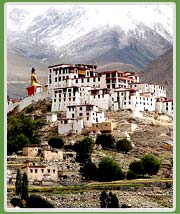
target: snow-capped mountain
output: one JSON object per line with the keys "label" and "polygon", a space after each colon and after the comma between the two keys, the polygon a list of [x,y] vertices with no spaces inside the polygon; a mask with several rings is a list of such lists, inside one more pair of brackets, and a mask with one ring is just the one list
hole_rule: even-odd
{"label": "snow-capped mountain", "polygon": [[[26,58],[25,62],[35,60],[35,63],[50,65],[60,63],[94,63],[98,65],[102,65],[112,63],[126,63],[143,69],[148,64],[155,58],[163,53],[172,46],[173,36],[173,12],[172,5],[161,6],[145,5],[95,5],[75,5],[59,5],[53,6],[43,5],[21,7],[15,6],[7,8],[7,43],[8,51],[13,57],[15,62],[16,55]],[[18,74],[18,72],[12,74],[12,71],[8,69],[8,75],[9,79]],[[29,65],[26,67],[42,67],[36,64],[34,65]],[[11,64],[11,59],[9,57],[8,64]],[[41,70],[39,75],[44,75]],[[12,64],[7,67],[13,67]],[[21,67],[19,71],[21,74]]]}

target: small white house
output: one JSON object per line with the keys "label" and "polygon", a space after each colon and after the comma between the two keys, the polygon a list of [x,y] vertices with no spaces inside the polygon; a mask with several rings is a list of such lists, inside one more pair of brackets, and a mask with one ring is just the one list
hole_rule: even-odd
{"label": "small white house", "polygon": [[65,119],[61,119],[59,122],[58,129],[58,134],[63,135],[68,135],[70,133],[74,133],[79,134],[81,133],[83,128],[84,128],[83,120],[81,119],[75,119],[69,118],[71,119],[66,118]]}
{"label": "small white house", "polygon": [[57,114],[55,113],[49,112],[51,113],[47,113],[46,116],[46,121],[49,122],[56,122],[57,120]]}

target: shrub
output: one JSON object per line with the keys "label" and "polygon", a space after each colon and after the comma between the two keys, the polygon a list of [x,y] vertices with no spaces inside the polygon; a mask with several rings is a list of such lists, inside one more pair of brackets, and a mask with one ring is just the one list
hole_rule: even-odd
{"label": "shrub", "polygon": [[48,142],[49,145],[54,148],[61,149],[64,145],[64,141],[61,137],[57,136],[53,136],[55,137],[50,138]]}
{"label": "shrub", "polygon": [[115,144],[115,138],[110,134],[100,134],[102,135],[98,135],[96,139],[96,144],[101,145],[103,149],[104,148],[114,148]]}
{"label": "shrub", "polygon": [[127,180],[136,179],[137,177],[137,175],[134,171],[130,170],[128,171],[126,176]]}
{"label": "shrub", "polygon": [[85,179],[90,180],[95,180],[96,178],[97,168],[95,164],[91,161],[91,160],[87,162],[80,168],[80,172]]}
{"label": "shrub", "polygon": [[28,198],[26,206],[26,208],[54,208],[54,207],[50,202],[43,198],[37,195],[33,195],[35,194],[32,195],[29,197]]}
{"label": "shrub", "polygon": [[116,148],[117,150],[122,152],[125,153],[129,152],[132,148],[133,149],[132,143],[128,140],[126,139],[121,139],[123,140],[119,140],[116,145]]}
{"label": "shrub", "polygon": [[157,174],[160,168],[160,161],[152,154],[147,154],[146,156],[145,154],[141,160],[143,168],[143,173],[144,175],[147,174],[150,176]]}
{"label": "shrub", "polygon": [[143,168],[142,161],[134,161],[130,163],[129,168],[131,170],[135,173],[139,175],[142,175],[143,173]]}
{"label": "shrub", "polygon": [[80,162],[81,163],[85,163],[89,161],[90,161],[92,152],[93,152],[94,142],[91,138],[87,137],[85,138],[79,142],[74,145],[74,148],[76,152],[76,161]]}
{"label": "shrub", "polygon": [[124,173],[116,162],[112,159],[108,157],[106,157],[102,159],[99,164],[98,173],[98,180],[101,181],[111,181],[120,180],[125,178]]}
{"label": "shrub", "polygon": [[15,207],[22,207],[21,199],[19,198],[13,197],[15,198],[12,198],[10,202],[11,202],[11,204]]}

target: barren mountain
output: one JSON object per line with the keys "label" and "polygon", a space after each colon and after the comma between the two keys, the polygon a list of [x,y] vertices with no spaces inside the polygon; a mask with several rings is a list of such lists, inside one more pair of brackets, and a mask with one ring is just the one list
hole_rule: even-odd
{"label": "barren mountain", "polygon": [[140,74],[142,78],[142,80],[148,83],[153,83],[162,84],[166,87],[167,91],[167,94],[168,98],[172,99],[173,97],[173,49],[171,48],[168,50],[163,54],[154,60],[153,61],[153,62],[148,65],[146,69],[143,70]]}

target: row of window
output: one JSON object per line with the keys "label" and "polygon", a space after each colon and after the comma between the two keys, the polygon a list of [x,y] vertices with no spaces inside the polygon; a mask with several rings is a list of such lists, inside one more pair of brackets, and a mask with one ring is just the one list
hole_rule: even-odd
{"label": "row of window", "polygon": [[[140,104],[147,105],[145,104],[150,105],[152,106],[152,102],[151,104],[143,102],[144,103],[140,102],[141,103],[136,102],[136,104],[139,104],[142,105]],[[131,102],[131,101],[127,102],[124,102],[124,105],[129,104],[130,106]]]}
{"label": "row of window", "polygon": [[[30,169],[30,173],[34,173],[32,172],[37,173],[45,173],[45,169],[40,169],[36,168],[38,169]],[[47,169],[46,172],[49,173],[54,173],[57,171],[54,169]]]}

